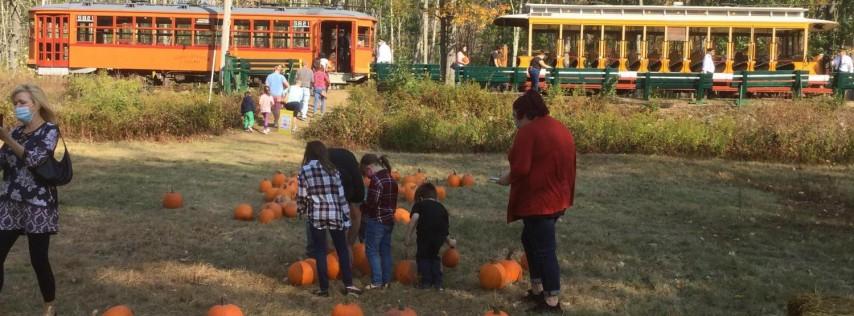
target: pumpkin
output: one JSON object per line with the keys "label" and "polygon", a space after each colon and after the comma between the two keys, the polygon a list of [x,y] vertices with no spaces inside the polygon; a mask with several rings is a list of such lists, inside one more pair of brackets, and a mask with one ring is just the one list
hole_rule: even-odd
{"label": "pumpkin", "polygon": [[415,190],[409,190],[405,192],[405,198],[407,201],[407,202],[411,203],[411,204],[415,202]]}
{"label": "pumpkin", "polygon": [[427,177],[425,173],[421,171],[420,167],[414,175],[415,179],[415,180],[418,185],[420,185],[424,183]]}
{"label": "pumpkin", "polygon": [[410,221],[410,214],[406,209],[402,208],[397,208],[394,213],[394,217],[395,221],[399,223],[408,224]]}
{"label": "pumpkin", "polygon": [[283,194],[283,190],[279,188],[274,187],[269,189],[264,193],[264,201],[267,202],[273,202],[278,197],[282,195]]}
{"label": "pumpkin", "polygon": [[416,262],[412,260],[405,259],[398,262],[394,267],[393,274],[396,280],[402,284],[406,285],[410,285],[415,283],[417,279],[417,275],[416,273],[417,269]]}
{"label": "pumpkin", "polygon": [[223,299],[219,305],[215,305],[208,310],[207,316],[243,316],[244,314],[238,306],[231,304],[225,304]]}
{"label": "pumpkin", "polygon": [[274,175],[272,179],[272,186],[278,188],[280,188],[284,186],[286,182],[287,178],[281,171],[277,171]]}
{"label": "pumpkin", "polygon": [[315,274],[314,270],[309,262],[305,261],[297,261],[291,265],[288,269],[288,280],[291,285],[296,286],[300,286],[312,284],[314,283],[314,278]]}
{"label": "pumpkin", "polygon": [[272,182],[265,178],[259,184],[259,192],[263,193],[267,191],[269,189],[273,187]]}
{"label": "pumpkin", "polygon": [[263,205],[262,209],[268,209],[272,210],[275,216],[275,218],[281,218],[283,215],[283,209],[281,205],[277,203],[273,202],[270,202]]}
{"label": "pumpkin", "polygon": [[313,258],[308,258],[303,261],[305,262],[311,266],[313,272],[314,270],[315,274],[316,276],[317,269],[316,264],[316,260]]}
{"label": "pumpkin", "polygon": [[509,250],[504,260],[498,262],[504,267],[507,279],[505,281],[505,285],[521,280],[522,276],[522,267],[517,261],[513,260],[512,256],[514,252],[513,250]]}
{"label": "pumpkin", "polygon": [[458,250],[454,247],[448,247],[442,256],[442,263],[445,267],[452,268],[456,267],[459,263],[460,258]]}
{"label": "pumpkin", "polygon": [[390,309],[384,313],[384,316],[417,316],[417,314],[412,308],[406,307],[399,301],[398,302],[398,306]]}
{"label": "pumpkin", "polygon": [[283,214],[284,216],[289,218],[293,218],[297,216],[297,203],[293,201],[289,201],[285,203],[283,210]]}
{"label": "pumpkin", "polygon": [[462,177],[461,184],[462,186],[469,187],[473,186],[475,183],[475,181],[474,177],[470,174],[466,174]]}
{"label": "pumpkin", "polygon": [[366,256],[366,252],[365,243],[358,242],[353,245],[352,249],[353,253],[353,263],[354,267],[362,273],[362,275],[369,275],[371,270],[369,262]]}
{"label": "pumpkin", "polygon": [[446,190],[444,186],[436,186],[437,196],[440,201],[444,201],[446,197]]}
{"label": "pumpkin", "polygon": [[338,258],[335,253],[328,253],[327,256],[327,275],[330,280],[335,280],[339,278],[340,274],[340,267]]}
{"label": "pumpkin", "polygon": [[183,199],[181,194],[172,190],[164,195],[162,203],[164,208],[171,209],[175,209],[183,207]]}
{"label": "pumpkin", "polygon": [[520,259],[520,264],[523,269],[527,271],[529,269],[528,266],[528,262],[526,257],[526,253],[523,253],[523,254]]}
{"label": "pumpkin", "polygon": [[397,171],[392,171],[391,174],[392,178],[397,182],[399,182],[401,178],[401,176],[399,172]]}
{"label": "pumpkin", "polygon": [[497,262],[491,262],[481,266],[479,272],[479,279],[481,287],[487,290],[498,289],[505,287],[506,272],[502,265]]}
{"label": "pumpkin", "polygon": [[447,183],[449,187],[459,187],[461,184],[461,177],[457,174],[455,170],[454,170],[452,174],[448,175],[447,179]]}
{"label": "pumpkin", "polygon": [[245,204],[239,204],[234,210],[234,219],[241,220],[249,221],[253,220],[253,212],[252,207],[248,204],[243,203]]}
{"label": "pumpkin", "polygon": [[331,315],[334,316],[362,316],[364,315],[361,308],[358,304],[354,303],[346,303],[342,304],[336,304],[333,309]]}
{"label": "pumpkin", "polygon": [[263,209],[259,214],[259,222],[262,224],[266,224],[270,223],[277,218],[273,210],[269,209]]}
{"label": "pumpkin", "polygon": [[410,183],[416,184],[417,186],[417,181],[415,176],[413,175],[408,175],[404,177],[402,182],[405,184]]}
{"label": "pumpkin", "polygon": [[491,310],[487,311],[484,315],[485,316],[509,316],[506,312],[502,311],[497,307],[492,307]]}
{"label": "pumpkin", "polygon": [[106,310],[102,315],[103,316],[133,316],[134,314],[132,310],[128,306],[124,305],[116,305]]}

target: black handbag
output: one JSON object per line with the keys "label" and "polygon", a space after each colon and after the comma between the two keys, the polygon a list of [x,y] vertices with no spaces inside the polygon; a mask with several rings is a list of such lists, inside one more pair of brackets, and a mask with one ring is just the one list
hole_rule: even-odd
{"label": "black handbag", "polygon": [[59,162],[54,158],[53,153],[41,164],[35,167],[31,168],[31,170],[36,179],[44,184],[51,186],[61,186],[71,182],[73,175],[73,170],[70,155],[64,139],[59,132],[58,132],[65,148],[63,157]]}

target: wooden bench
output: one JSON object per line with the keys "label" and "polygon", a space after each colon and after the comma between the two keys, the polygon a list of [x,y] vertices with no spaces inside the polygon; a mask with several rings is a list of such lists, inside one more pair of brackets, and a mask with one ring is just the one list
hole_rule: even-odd
{"label": "wooden bench", "polygon": [[737,104],[743,104],[745,99],[749,94],[766,93],[791,93],[793,97],[800,97],[802,94],[802,89],[806,87],[809,79],[808,73],[799,71],[784,70],[782,71],[755,71],[751,72],[745,71],[736,72],[730,85],[734,87],[738,87],[738,99]]}
{"label": "wooden bench", "polygon": [[[441,81],[441,70],[438,64],[418,64],[406,65],[396,64],[383,63],[379,64],[371,64],[371,69],[374,77],[378,82],[383,83],[391,80],[395,80],[395,76],[402,70],[416,78],[437,81]],[[400,67],[408,67],[405,69]]]}
{"label": "wooden bench", "polygon": [[638,77],[636,81],[637,89],[643,91],[643,99],[648,101],[653,90],[665,90],[688,91],[694,91],[695,99],[698,103],[702,103],[707,89],[712,89],[712,74],[708,73],[656,73],[648,72],[643,75]]}
{"label": "wooden bench", "polygon": [[270,73],[272,73],[275,66],[279,65],[283,65],[282,73],[287,79],[290,84],[295,83],[296,73],[301,64],[300,60],[294,59],[255,59],[239,58],[241,71],[245,71],[249,80],[256,79],[260,79],[262,83]]}
{"label": "wooden bench", "polygon": [[553,87],[559,87],[563,89],[574,89],[578,88],[605,91],[613,89],[619,79],[619,74],[614,68],[598,69],[574,69],[559,68],[555,69],[549,69],[545,79]]}
{"label": "wooden bench", "polygon": [[835,72],[831,80],[833,83],[832,85],[835,97],[840,98],[844,98],[845,91],[854,89],[854,73],[847,73]]}
{"label": "wooden bench", "polygon": [[455,81],[458,83],[467,82],[473,82],[478,84],[484,88],[502,88],[517,90],[519,86],[528,80],[524,68],[510,67],[473,66],[466,66],[459,69],[456,73]]}

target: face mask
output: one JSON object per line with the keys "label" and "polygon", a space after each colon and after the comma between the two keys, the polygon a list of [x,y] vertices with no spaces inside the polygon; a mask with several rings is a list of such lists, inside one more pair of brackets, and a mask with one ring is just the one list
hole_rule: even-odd
{"label": "face mask", "polygon": [[26,107],[17,107],[15,108],[15,112],[16,118],[24,123],[29,123],[32,119],[32,114],[29,108],[29,107],[24,106]]}

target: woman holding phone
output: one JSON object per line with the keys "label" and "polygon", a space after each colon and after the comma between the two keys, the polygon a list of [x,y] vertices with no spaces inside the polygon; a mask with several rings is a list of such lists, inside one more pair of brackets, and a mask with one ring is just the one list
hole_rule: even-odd
{"label": "woman holding phone", "polygon": [[55,282],[48,256],[50,236],[58,232],[58,200],[56,187],[44,184],[34,177],[31,168],[38,166],[53,156],[59,136],[59,130],[56,124],[57,120],[55,113],[48,103],[44,92],[37,85],[25,84],[15,88],[10,97],[14,107],[15,116],[21,124],[11,128],[6,126],[0,127],[0,141],[4,142],[0,150],[0,167],[3,171],[3,180],[0,186],[0,292],[3,284],[3,271],[2,266],[11,248],[21,235],[27,235],[31,263],[34,268],[44,302],[44,316],[52,316],[56,314],[54,303],[55,297]]}
{"label": "woman holding phone", "polygon": [[511,169],[495,180],[498,184],[511,186],[506,219],[510,222],[522,219],[524,227],[521,238],[529,265],[531,287],[525,299],[536,303],[531,312],[560,312],[560,270],[557,258],[556,229],[557,221],[573,203],[576,169],[575,146],[572,134],[563,124],[551,117],[541,95],[534,90],[529,90],[513,103],[513,116],[517,132],[508,156]]}

